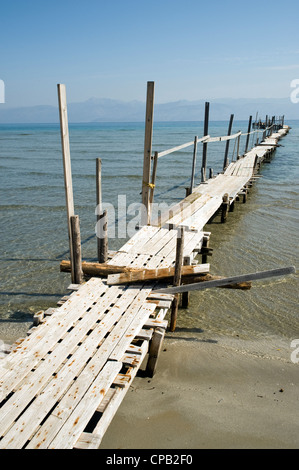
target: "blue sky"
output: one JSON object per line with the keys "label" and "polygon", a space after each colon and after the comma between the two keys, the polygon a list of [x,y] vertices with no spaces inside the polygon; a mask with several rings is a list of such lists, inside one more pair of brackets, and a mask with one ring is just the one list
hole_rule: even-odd
{"label": "blue sky", "polygon": [[159,103],[184,99],[188,100],[226,98],[265,98],[290,96],[290,81],[299,77],[299,1],[247,1],[153,0],[149,2],[144,0],[96,0],[50,0],[2,0],[0,11],[1,18],[0,43],[0,77],[5,83],[6,106],[22,106],[42,104],[57,104],[56,83],[66,83],[68,102],[83,101],[93,97],[125,100],[145,100],[147,80],[155,80],[155,101]]}

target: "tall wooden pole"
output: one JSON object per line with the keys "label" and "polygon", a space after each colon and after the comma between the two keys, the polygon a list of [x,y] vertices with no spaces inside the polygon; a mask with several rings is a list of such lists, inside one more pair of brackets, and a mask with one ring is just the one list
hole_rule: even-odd
{"label": "tall wooden pole", "polygon": [[[228,155],[230,140],[227,140],[226,145],[224,159],[223,170],[225,170],[228,166],[229,162],[228,159]],[[234,116],[234,114],[231,114],[228,128],[228,132],[227,135],[230,136],[231,134],[233,122]]]}
{"label": "tall wooden pole", "polygon": [[249,141],[250,137],[251,126],[252,122],[252,116],[249,116],[248,128],[246,142],[245,149],[244,153],[246,154],[248,150]]}
{"label": "tall wooden pole", "polygon": [[142,188],[142,202],[141,225],[146,225],[150,223],[150,184],[151,162],[152,145],[153,125],[154,97],[154,82],[149,81],[151,82],[147,82],[147,98],[146,105],[145,128],[144,151],[143,171]]}
{"label": "tall wooden pole", "polygon": [[69,134],[68,123],[67,106],[66,93],[66,88],[64,84],[57,84],[58,92],[58,98],[60,121],[61,138],[62,150],[64,173],[65,193],[66,199],[67,219],[68,229],[69,245],[71,265],[71,273],[72,283],[75,283],[73,248],[71,222],[71,218],[74,214],[73,190],[72,183],[71,163],[70,154]]}
{"label": "tall wooden pole", "polygon": [[[207,143],[203,143],[202,165],[202,169],[201,180],[202,182],[206,181],[206,176],[207,156]],[[208,135],[209,114],[209,102],[206,102],[205,105],[205,109],[204,128],[204,136]]]}

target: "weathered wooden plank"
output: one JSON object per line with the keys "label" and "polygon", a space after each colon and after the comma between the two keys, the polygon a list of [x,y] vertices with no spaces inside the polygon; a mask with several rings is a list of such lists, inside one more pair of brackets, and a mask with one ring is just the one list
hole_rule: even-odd
{"label": "weathered wooden plank", "polygon": [[[113,285],[129,283],[133,283],[139,281],[144,281],[162,279],[173,277],[175,271],[175,267],[168,267],[166,268],[146,269],[135,272],[130,272],[111,275],[108,276],[107,281],[108,285]],[[196,274],[209,272],[209,263],[204,265],[190,266],[182,266],[182,276],[194,275]]]}
{"label": "weathered wooden plank", "polygon": [[174,228],[183,223],[187,219],[193,216],[193,214],[204,207],[208,202],[211,198],[211,194],[205,194],[203,195],[198,197],[193,203],[189,204],[182,204],[181,209],[181,211],[168,220],[165,224],[166,227],[172,226]]}
{"label": "weathered wooden plank", "polygon": [[243,282],[265,279],[270,277],[281,276],[295,273],[295,267],[291,266],[292,267],[280,268],[261,272],[253,273],[231,277],[199,283],[181,286],[162,289],[157,289],[157,293],[168,293],[172,294],[179,293],[196,290],[202,290],[208,288],[219,287],[225,285],[233,284]]}
{"label": "weathered wooden plank", "polygon": [[[125,273],[130,272],[137,272],[142,268],[134,267],[138,262],[138,258],[136,255],[136,260],[134,260],[130,265],[126,266],[119,266],[106,263],[89,262],[83,261],[82,264],[82,269],[84,273],[90,276],[99,276],[106,277],[111,274]],[[63,260],[60,264],[60,270],[63,272],[70,272],[70,260]],[[146,255],[146,258],[143,259],[147,260],[150,255]],[[132,259],[130,256],[130,262]]]}
{"label": "weathered wooden plank", "polygon": [[145,243],[146,243],[159,231],[159,227],[149,226],[145,226],[141,227],[132,237],[117,251],[122,252],[130,253],[134,251],[138,252],[140,249],[142,253],[142,248]]}
{"label": "weathered wooden plank", "polygon": [[[94,448],[99,446],[104,435],[116,412],[117,411],[129,388],[138,371],[138,366],[133,368],[129,369],[129,372],[131,377],[131,381],[126,384],[124,388],[117,388],[111,399],[105,409],[101,418],[95,427],[91,435],[93,437],[88,441],[86,434],[82,437],[84,438],[83,445],[81,439],[82,433],[79,439],[75,445],[75,448]],[[144,352],[139,357],[139,367],[141,364],[146,354],[148,349],[148,345],[147,341],[144,341],[142,347]]]}
{"label": "weathered wooden plank", "polygon": [[154,312],[156,305],[147,303],[140,308],[134,318],[126,332],[118,342],[118,343],[111,354],[109,358],[111,360],[121,360],[122,357],[127,350],[128,347],[131,342],[138,333],[149,318],[150,314]]}
{"label": "weathered wooden plank", "polygon": [[[87,347],[88,341],[83,351],[79,347],[79,352],[74,352],[74,348],[83,340],[87,333],[104,315],[105,310],[113,303],[119,294],[120,290],[116,288],[107,290],[107,295],[101,298],[102,313],[99,315],[99,306],[94,306],[82,319],[65,338],[62,342],[58,344],[51,354],[46,357],[33,372],[29,374],[28,378],[22,382],[22,385],[6,403],[0,408],[1,431],[4,435],[6,431],[22,412],[30,402],[44,387],[68,356],[73,353],[71,358],[64,367],[58,374],[60,378],[58,382],[50,384],[47,388],[53,391],[47,402],[47,411],[50,405],[51,400],[55,402],[59,397],[58,393],[63,393],[64,387],[68,386],[70,381],[77,375],[79,371],[87,360],[95,351],[97,343],[89,351]],[[22,425],[20,429],[17,424],[12,430],[16,435],[19,428],[22,434],[26,428],[26,418],[30,427],[32,419],[42,411],[42,404],[38,404],[39,400],[31,406],[30,410],[21,416]],[[104,323],[103,337],[109,329]],[[97,330],[98,335],[96,339],[100,340],[99,327]],[[45,389],[42,393],[46,394]]]}
{"label": "weathered wooden plank", "polygon": [[97,299],[108,287],[99,279],[92,278],[89,282],[82,286],[81,291],[74,292],[66,302],[60,307],[43,323],[10,354],[6,362],[2,367],[7,368],[7,372],[2,375],[0,383],[1,389],[0,399],[3,400],[10,391],[17,386],[32,368],[36,366],[41,359],[50,351],[70,328],[87,309],[90,308]]}
{"label": "weathered wooden plank", "polygon": [[[56,449],[65,449],[72,448],[82,433],[87,423],[93,415],[116,376],[122,367],[122,362],[110,361],[104,366],[103,370],[91,385],[83,397],[51,443],[50,443],[49,448]],[[56,419],[61,425],[62,420],[61,415],[56,415]],[[71,401],[74,396],[70,396]]]}
{"label": "weathered wooden plank", "polygon": [[[141,289],[136,287],[126,289],[122,296],[109,311],[109,315],[105,315],[104,319],[98,325],[92,332],[84,342],[84,347],[77,350],[75,357],[71,357],[65,366],[57,375],[57,384],[51,383],[44,392],[47,394],[47,400],[37,401],[37,408],[36,413],[40,413],[41,417],[46,415],[58,398],[56,392],[57,385],[64,387],[69,386],[69,378],[77,377],[73,387],[80,386],[81,391],[88,386],[90,380],[94,376],[101,370],[121,335],[125,330],[121,328],[126,320],[126,316],[122,317],[125,311],[127,316],[131,314],[135,307],[140,304],[140,299],[138,295],[142,294]],[[32,440],[29,447],[42,446],[46,448],[55,430],[51,434],[49,430],[51,426],[47,420]],[[88,363],[86,367],[82,367],[82,363],[93,353],[92,359]],[[113,327],[116,322],[117,330],[113,329],[111,333],[105,338],[107,332]],[[75,367],[76,364],[81,364],[82,371],[79,376],[78,370]],[[102,347],[96,349],[100,343]],[[22,417],[24,422],[24,415],[28,412],[26,411]],[[73,366],[71,372],[69,365]],[[82,374],[82,380],[78,381]],[[30,424],[30,420],[28,420],[28,427]]]}

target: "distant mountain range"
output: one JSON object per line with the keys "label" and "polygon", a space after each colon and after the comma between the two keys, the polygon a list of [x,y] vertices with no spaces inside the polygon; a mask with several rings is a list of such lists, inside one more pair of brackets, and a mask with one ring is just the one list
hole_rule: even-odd
{"label": "distant mountain range", "polygon": [[[91,98],[87,101],[68,104],[68,118],[70,123],[87,122],[129,122],[144,121],[145,115],[145,103],[140,101],[132,101],[128,102],[110,99],[96,98]],[[235,120],[247,120],[250,114],[255,118],[257,112],[262,119],[267,114],[271,116],[285,115],[285,120],[299,119],[299,104],[292,103],[289,98],[276,98],[274,99],[220,99],[210,100],[210,120],[228,120],[230,114],[234,114]],[[54,123],[59,122],[58,106],[43,105],[28,107],[11,108],[5,103],[0,105],[0,123]],[[204,108],[205,100],[192,101],[183,100],[179,101],[154,105],[154,121],[202,121],[204,117]]]}

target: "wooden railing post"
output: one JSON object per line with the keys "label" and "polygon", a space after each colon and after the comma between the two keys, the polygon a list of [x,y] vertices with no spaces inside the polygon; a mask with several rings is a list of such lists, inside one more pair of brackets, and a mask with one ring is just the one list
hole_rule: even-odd
{"label": "wooden railing post", "polygon": [[192,167],[191,178],[190,189],[189,194],[192,194],[194,186],[195,174],[196,163],[197,145],[198,138],[196,135],[194,141],[193,154]]}
{"label": "wooden railing post", "polygon": [[[204,141],[203,145],[202,164],[201,179],[202,183],[206,181],[206,176],[207,156],[207,143],[205,142]],[[204,128],[204,136],[208,135],[209,115],[209,102],[205,102],[205,109]]]}
{"label": "wooden railing post", "polygon": [[141,225],[146,225],[150,223],[150,184],[151,162],[152,145],[153,123],[154,99],[154,82],[147,82],[147,97],[146,106],[145,127],[144,150],[143,170],[142,189],[142,202],[141,221]]}
{"label": "wooden railing post", "polygon": [[154,157],[152,173],[152,177],[150,189],[151,189],[150,194],[150,201],[149,212],[150,210],[149,221],[150,221],[152,217],[152,213],[154,197],[154,193],[156,180],[157,169],[158,159],[158,152],[155,152]]}
{"label": "wooden railing post", "polygon": [[237,138],[237,160],[241,159],[240,158],[240,143],[241,133]]}
{"label": "wooden railing post", "polygon": [[249,116],[248,128],[246,142],[245,149],[244,153],[246,154],[248,150],[249,141],[251,128],[252,120],[252,116]]}
{"label": "wooden railing post", "polygon": [[[227,140],[226,145],[224,159],[223,170],[225,170],[228,166],[229,162],[228,159],[228,155],[230,140]],[[228,128],[228,132],[227,135],[230,136],[231,134],[232,127],[234,116],[234,114],[231,114]]]}

